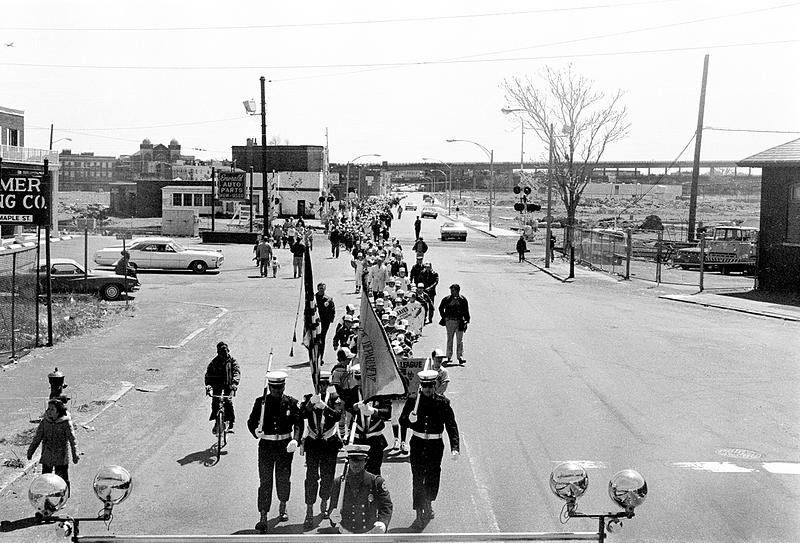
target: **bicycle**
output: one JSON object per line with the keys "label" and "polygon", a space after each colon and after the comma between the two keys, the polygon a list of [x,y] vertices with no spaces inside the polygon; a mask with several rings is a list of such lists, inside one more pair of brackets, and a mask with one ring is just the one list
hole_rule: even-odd
{"label": "bicycle", "polygon": [[216,462],[218,463],[220,459],[222,450],[227,443],[227,435],[228,431],[227,422],[225,418],[225,400],[231,400],[235,395],[235,391],[228,395],[223,394],[215,395],[208,391],[205,394],[210,397],[219,399],[218,406],[215,415],[215,433],[217,437],[217,441],[216,445],[212,445],[212,452],[216,452]]}

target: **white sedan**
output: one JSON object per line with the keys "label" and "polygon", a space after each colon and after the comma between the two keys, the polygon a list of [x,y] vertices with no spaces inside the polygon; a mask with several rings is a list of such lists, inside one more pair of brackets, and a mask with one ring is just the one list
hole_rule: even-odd
{"label": "white sedan", "polygon": [[447,221],[440,226],[440,237],[442,241],[445,241],[451,239],[455,240],[466,241],[467,237],[467,229],[463,223]]}
{"label": "white sedan", "polygon": [[[210,269],[218,269],[224,261],[224,256],[221,249],[188,248],[169,238],[141,238],[134,241],[127,249],[130,255],[130,264],[136,268],[145,269],[167,269],[190,270],[196,273],[203,273]],[[97,265],[108,266],[114,265],[121,256],[122,246],[116,246],[98,250],[94,256],[94,261]]]}

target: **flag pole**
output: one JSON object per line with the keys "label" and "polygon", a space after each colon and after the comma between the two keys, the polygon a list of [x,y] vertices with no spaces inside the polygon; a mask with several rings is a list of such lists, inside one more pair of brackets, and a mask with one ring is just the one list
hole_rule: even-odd
{"label": "flag pole", "polygon": [[268,394],[268,379],[267,375],[271,370],[272,363],[273,359],[273,351],[271,347],[269,352],[267,370],[265,374],[263,391],[262,400],[261,412],[259,421],[259,425],[255,431],[256,435],[260,437],[262,433],[263,433],[261,429],[263,424],[265,413],[265,406]]}

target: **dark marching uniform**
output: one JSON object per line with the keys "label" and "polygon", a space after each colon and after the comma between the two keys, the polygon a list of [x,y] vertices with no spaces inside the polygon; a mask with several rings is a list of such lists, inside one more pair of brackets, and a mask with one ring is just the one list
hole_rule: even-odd
{"label": "dark marching uniform", "polygon": [[[351,533],[364,533],[375,530],[378,525],[382,525],[378,533],[384,533],[391,519],[393,511],[393,504],[385,482],[383,478],[365,470],[358,473],[353,473],[336,478],[332,491],[333,500],[330,507],[338,509],[341,517],[340,526]],[[354,454],[366,454],[366,450],[358,451],[367,447],[363,445],[350,445],[348,449],[348,457],[352,458]],[[345,484],[344,491],[341,492],[341,484]],[[338,502],[341,494],[341,503]]]}
{"label": "dark marching uniform", "polygon": [[362,415],[358,408],[354,408],[353,415],[356,420],[356,430],[354,444],[369,445],[369,450],[366,471],[375,475],[380,475],[384,451],[388,444],[384,435],[385,421],[390,420],[392,409],[390,399],[381,398],[366,403],[375,409],[375,413],[367,417]]}
{"label": "dark marching uniform", "polygon": [[[459,451],[459,432],[453,411],[448,398],[434,392],[429,397],[420,392],[416,420],[410,417],[415,405],[416,398],[411,396],[407,399],[399,420],[401,425],[410,428],[412,435],[410,439],[410,462],[412,473],[412,493],[413,507],[422,517],[432,518],[431,502],[436,500],[439,488],[444,445],[442,437],[446,428],[451,450],[456,455]],[[434,383],[437,376],[437,371],[424,371],[419,374],[431,374],[419,378],[423,385],[428,381]]]}
{"label": "dark marching uniform", "polygon": [[342,414],[341,401],[335,392],[329,391],[327,402],[324,395],[321,400],[325,405],[324,409],[315,409],[311,402],[312,395],[306,395],[304,400],[300,407],[300,414],[302,418],[308,421],[308,432],[303,442],[306,459],[305,500],[306,505],[313,505],[316,501],[317,491],[323,503],[323,509],[327,509],[324,504],[330,498],[337,460],[338,451],[342,448],[342,442],[338,430],[338,423]]}
{"label": "dark marching uniform", "polygon": [[[261,512],[269,512],[272,500],[273,470],[277,497],[283,505],[288,501],[290,494],[291,465],[294,452],[286,452],[290,441],[298,439],[302,430],[298,401],[294,398],[284,394],[279,399],[269,394],[255,400],[248,422],[248,428],[253,436],[259,439],[258,458],[260,485],[258,491],[258,507]],[[262,421],[262,404],[265,400],[263,415]]]}

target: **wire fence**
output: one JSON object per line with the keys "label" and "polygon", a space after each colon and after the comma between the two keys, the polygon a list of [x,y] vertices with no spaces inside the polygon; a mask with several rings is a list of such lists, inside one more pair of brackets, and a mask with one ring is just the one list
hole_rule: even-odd
{"label": "wire fence", "polygon": [[37,246],[0,252],[0,354],[14,358],[24,351],[34,348],[37,344],[39,330],[38,325],[37,278],[36,274]]}

